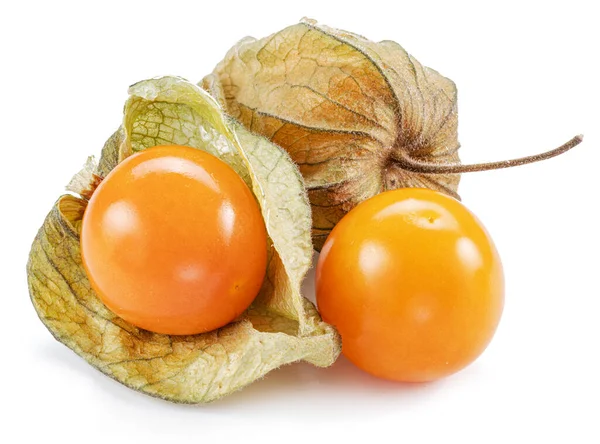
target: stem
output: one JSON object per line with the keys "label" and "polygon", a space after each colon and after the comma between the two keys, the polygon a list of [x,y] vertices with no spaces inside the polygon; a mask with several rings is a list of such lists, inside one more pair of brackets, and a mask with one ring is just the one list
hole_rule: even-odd
{"label": "stem", "polygon": [[581,143],[583,139],[583,135],[578,135],[559,147],[543,153],[515,159],[486,163],[481,163],[468,165],[456,164],[439,164],[424,162],[410,158],[407,153],[403,152],[397,160],[397,165],[406,170],[417,173],[428,174],[456,174],[492,170],[512,167],[527,164],[544,160],[563,154]]}

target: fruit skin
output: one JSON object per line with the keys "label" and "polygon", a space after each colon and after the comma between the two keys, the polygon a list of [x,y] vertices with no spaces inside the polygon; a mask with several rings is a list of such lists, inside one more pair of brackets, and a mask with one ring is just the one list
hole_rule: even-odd
{"label": "fruit skin", "polygon": [[92,287],[108,308],[127,321],[141,328],[160,333],[178,335],[194,334],[214,330],[232,321],[246,309],[260,290],[266,269],[267,253],[267,235],[260,209],[252,193],[236,172],[221,160],[201,150],[179,146],[161,146],[148,149],[127,158],[112,170],[93,193],[83,217],[81,236],[82,259]]}
{"label": "fruit skin", "polygon": [[360,368],[376,376],[391,380],[411,382],[436,380],[459,371],[477,358],[491,341],[501,317],[504,301],[504,277],[500,258],[492,240],[479,220],[456,199],[434,191],[425,189],[406,188],[382,193],[360,204],[342,219],[325,242],[316,270],[316,290],[317,304],[324,320],[334,325],[341,334],[343,353]]}

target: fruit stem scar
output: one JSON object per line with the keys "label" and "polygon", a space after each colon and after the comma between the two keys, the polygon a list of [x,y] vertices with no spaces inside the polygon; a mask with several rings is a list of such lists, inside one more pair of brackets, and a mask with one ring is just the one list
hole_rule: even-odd
{"label": "fruit stem scar", "polygon": [[424,162],[411,158],[406,152],[402,152],[396,160],[396,164],[403,169],[411,172],[425,174],[456,174],[492,170],[513,167],[545,160],[563,154],[581,143],[583,139],[583,135],[577,135],[567,142],[555,149],[538,154],[514,159],[487,163],[482,163],[466,165],[458,164],[439,164]]}

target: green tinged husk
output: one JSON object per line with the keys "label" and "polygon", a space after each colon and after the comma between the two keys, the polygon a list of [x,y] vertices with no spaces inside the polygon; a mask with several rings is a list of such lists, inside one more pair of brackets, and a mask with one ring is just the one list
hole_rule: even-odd
{"label": "green tinged husk", "polygon": [[[300,294],[300,284],[311,264],[312,248],[310,233],[311,215],[302,177],[286,153],[266,139],[251,133],[236,121],[224,115],[218,104],[202,89],[180,78],[165,77],[140,82],[130,87],[130,96],[125,106],[123,125],[106,142],[98,166],[90,172],[91,165],[70,187],[80,195],[65,195],[59,198],[34,240],[27,267],[30,296],[39,317],[56,339],[70,348],[99,370],[127,386],[153,396],[180,403],[198,403],[211,401],[236,391],[282,365],[301,360],[320,366],[331,365],[340,353],[340,340],[336,330],[322,321],[313,305]],[[107,309],[92,290],[82,265],[79,242],[79,229],[87,201],[85,185],[105,175],[131,153],[162,144],[188,145],[216,155],[235,169],[253,191],[261,208],[269,236],[268,267],[263,287],[253,304],[239,320],[213,332],[190,336],[173,336],[151,333],[128,324]]]}

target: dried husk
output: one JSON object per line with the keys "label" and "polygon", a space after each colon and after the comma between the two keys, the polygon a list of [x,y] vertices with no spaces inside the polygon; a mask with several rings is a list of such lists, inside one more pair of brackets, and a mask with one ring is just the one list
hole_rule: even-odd
{"label": "dried husk", "polygon": [[[211,401],[240,389],[281,365],[302,359],[320,367],[331,365],[340,353],[340,340],[336,331],[322,321],[313,305],[300,294],[300,284],[311,264],[310,209],[300,174],[285,152],[268,141],[251,133],[234,121],[224,116],[216,102],[200,88],[180,78],[166,77],[141,82],[132,86],[125,108],[123,126],[106,141],[98,166],[89,162],[70,184],[70,189],[80,195],[62,195],[50,212],[33,243],[27,267],[30,296],[39,317],[56,339],[70,348],[103,373],[136,390],[174,402],[198,403]],[[213,332],[190,336],[173,336],[151,333],[125,322],[107,309],[92,290],[80,259],[79,231],[86,204],[95,184],[119,162],[132,153],[152,146],[171,143],[191,146],[215,154],[234,168],[252,189],[262,210],[270,240],[267,274],[259,296],[239,320]]]}
{"label": "dried husk", "polygon": [[459,174],[425,174],[412,170],[406,159],[436,164],[459,163],[457,129],[457,92],[454,83],[437,72],[422,65],[399,45],[390,41],[372,42],[358,35],[321,25],[305,18],[301,23],[284,29],[263,39],[245,38],[234,46],[201,85],[215,97],[228,113],[251,131],[264,136],[285,149],[298,165],[305,180],[313,212],[313,241],[317,250],[321,247],[331,229],[356,204],[383,191],[404,187],[427,187],[457,197]]}

